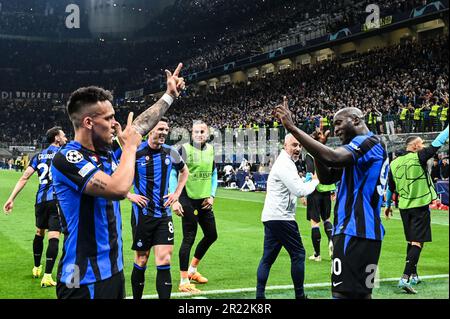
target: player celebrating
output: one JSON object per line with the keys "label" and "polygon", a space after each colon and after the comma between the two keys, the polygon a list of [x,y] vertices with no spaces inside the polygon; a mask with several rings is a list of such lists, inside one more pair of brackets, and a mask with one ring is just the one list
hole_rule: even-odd
{"label": "player celebrating", "polygon": [[47,141],[50,146],[34,156],[29,165],[15,186],[7,201],[4,205],[4,210],[7,214],[11,212],[13,208],[15,198],[25,186],[36,170],[38,172],[39,182],[39,187],[36,196],[35,212],[36,222],[36,233],[33,242],[34,266],[32,270],[32,277],[39,278],[42,272],[41,258],[43,250],[43,242],[45,235],[45,231],[48,230],[48,245],[46,253],[46,265],[44,275],[41,281],[41,287],[49,287],[56,286],[56,282],[52,278],[52,272],[58,253],[59,238],[61,230],[61,226],[55,197],[50,169],[52,159],[62,146],[66,145],[67,139],[61,127],[53,127],[46,132]]}
{"label": "player celebrating", "polygon": [[386,151],[379,138],[369,131],[364,121],[364,114],[357,108],[345,108],[338,111],[333,118],[336,136],[340,138],[344,145],[334,150],[317,141],[304,132],[295,127],[285,96],[283,105],[277,107],[275,113],[283,124],[315,159],[316,170],[321,183],[331,184],[341,180],[335,207],[333,240],[332,277],[332,294],[334,298],[371,298],[373,283],[381,249],[381,244],[385,233],[381,221],[380,215],[382,200],[388,172],[388,159]]}
{"label": "player celebrating", "polygon": [[[167,82],[167,92],[151,107],[145,111],[132,122],[133,113],[129,114],[126,128],[123,132],[114,117],[115,113],[111,103],[112,99],[110,92],[97,87],[81,88],[72,93],[68,103],[67,110],[75,131],[74,141],[70,143],[54,157],[52,169],[56,194],[60,207],[65,237],[63,253],[58,269],[57,297],[61,299],[120,299],[125,297],[125,281],[123,273],[122,225],[119,201],[127,196],[132,184],[135,170],[137,147],[142,143],[142,136],[151,131],[179,94],[179,90],[184,88],[184,79],[177,77],[183,65],[179,65],[173,74],[166,70]],[[110,148],[116,132],[122,146],[122,154],[119,162]]]}
{"label": "player celebrating", "polygon": [[[142,299],[145,280],[145,272],[151,247],[153,246],[157,271],[156,280],[156,289],[160,299],[170,299],[172,284],[170,269],[170,264],[174,242],[174,231],[170,205],[177,215],[182,215],[183,211],[178,199],[186,183],[189,173],[187,167],[176,150],[164,144],[169,131],[168,119],[163,117],[153,130],[149,133],[148,141],[143,142],[137,149],[134,185],[135,194],[129,193],[127,197],[133,203],[132,210],[132,221],[133,243],[132,249],[135,250],[135,261],[131,279],[134,299]],[[168,196],[168,187],[170,175],[173,167],[179,172],[180,179],[176,191]],[[164,198],[168,198],[167,202]]]}
{"label": "player celebrating", "polygon": [[391,204],[392,194],[395,190],[399,195],[399,202],[398,202],[406,239],[408,243],[406,261],[403,274],[399,282],[398,287],[409,293],[413,294],[417,293],[413,286],[417,285],[420,281],[417,270],[418,261],[425,242],[431,242],[431,222],[429,204],[438,197],[437,196],[433,183],[428,172],[427,161],[434,156],[437,152],[445,143],[449,135],[449,129],[448,127],[432,142],[431,146],[425,148],[422,139],[416,136],[409,137],[406,141],[406,153],[396,158],[391,164],[391,168],[389,172],[389,187],[387,193],[387,207],[385,211],[386,218],[389,218],[392,214]]}
{"label": "player celebrating", "polygon": [[[204,277],[197,271],[197,267],[209,248],[217,238],[217,232],[214,214],[212,209],[217,188],[217,170],[214,159],[214,151],[213,146],[207,143],[209,136],[209,130],[207,124],[201,121],[198,121],[193,124],[192,131],[192,143],[183,144],[179,151],[189,170],[189,177],[181,195],[179,200],[184,210],[184,215],[182,219],[183,239],[179,252],[180,268],[181,281],[178,289],[183,292],[199,292],[195,285],[190,283],[190,279],[200,284],[208,283],[208,279]],[[195,240],[198,224],[202,229],[204,236],[197,246],[195,252],[194,256],[189,267],[189,258],[190,252]],[[171,182],[170,190],[173,194],[175,187],[175,183]],[[176,181],[176,177],[170,180]]]}

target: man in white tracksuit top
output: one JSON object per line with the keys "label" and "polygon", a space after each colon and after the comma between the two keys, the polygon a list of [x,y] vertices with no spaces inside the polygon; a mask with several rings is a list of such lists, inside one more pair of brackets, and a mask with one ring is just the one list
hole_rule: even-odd
{"label": "man in white tracksuit top", "polygon": [[304,273],[305,251],[301,239],[295,216],[298,198],[306,196],[314,191],[319,182],[316,178],[308,182],[303,182],[299,176],[294,162],[298,160],[300,155],[301,147],[300,143],[289,133],[285,138],[284,148],[281,152],[274,164],[268,178],[267,185],[267,192],[264,207],[261,218],[264,225],[264,252],[257,271],[257,286],[256,299],[265,299],[265,288],[271,267],[283,246],[289,253],[291,260],[291,275],[293,280],[295,291],[295,297],[300,300],[305,298],[303,285],[304,281]]}

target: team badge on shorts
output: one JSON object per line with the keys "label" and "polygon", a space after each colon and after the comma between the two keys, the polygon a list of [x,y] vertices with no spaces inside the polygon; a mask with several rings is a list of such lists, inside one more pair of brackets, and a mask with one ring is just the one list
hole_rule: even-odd
{"label": "team badge on shorts", "polygon": [[75,150],[71,150],[67,152],[66,157],[67,161],[75,164],[80,162],[84,159],[83,155],[79,152]]}

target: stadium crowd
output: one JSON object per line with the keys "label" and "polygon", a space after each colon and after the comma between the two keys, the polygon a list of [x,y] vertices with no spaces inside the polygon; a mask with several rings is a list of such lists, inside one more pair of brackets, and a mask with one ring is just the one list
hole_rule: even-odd
{"label": "stadium crowd", "polygon": [[[191,127],[193,120],[202,119],[216,129],[273,127],[278,125],[272,115],[274,106],[279,104],[283,95],[288,96],[297,125],[309,132],[321,124],[332,129],[332,119],[334,111],[347,106],[357,107],[365,112],[367,122],[372,130],[379,134],[418,131],[437,131],[448,123],[448,62],[449,54],[447,38],[443,38],[405,43],[400,45],[373,50],[367,53],[338,58],[313,65],[302,66],[294,70],[285,70],[249,79],[248,83],[227,84],[206,91],[189,89],[174,108],[169,111],[168,115],[173,127]],[[0,118],[6,119],[0,123],[1,141],[10,142],[36,143],[44,129],[54,124],[60,125],[68,132],[72,131],[62,108],[45,101],[20,101],[2,100],[0,110]],[[125,117],[131,109],[137,113],[143,111],[147,104],[128,104],[117,109],[117,117],[121,123],[125,123]],[[393,122],[393,132],[389,131],[389,122]]]}
{"label": "stadium crowd", "polygon": [[[325,23],[327,32],[333,32],[342,27],[364,22],[367,15],[365,8],[371,1],[320,0],[300,2],[294,0],[224,1],[204,1],[180,0],[165,9],[159,17],[151,21],[147,27],[137,33],[136,38],[145,37],[150,40],[136,43],[132,41],[112,42],[101,42],[94,40],[87,42],[45,42],[4,39],[0,42],[0,50],[5,58],[0,61],[0,69],[5,76],[0,82],[0,86],[5,89],[18,88],[25,90],[43,89],[54,92],[67,92],[94,81],[100,85],[115,90],[129,90],[158,80],[163,69],[171,67],[181,60],[185,62],[184,75],[200,71],[263,52],[265,46],[280,39],[300,22],[313,21],[318,18]],[[19,4],[14,4],[9,1],[0,6],[0,34],[34,36],[54,38],[90,38],[90,31],[85,27],[69,31],[64,25],[65,1],[46,4],[29,0]],[[409,10],[425,3],[421,0],[402,0],[390,1],[382,0],[377,2],[385,14]],[[306,29],[309,33],[322,26],[312,24]],[[50,61],[45,57],[56,51],[60,53]],[[84,20],[86,12],[82,11]],[[40,81],[33,81],[37,77]]]}

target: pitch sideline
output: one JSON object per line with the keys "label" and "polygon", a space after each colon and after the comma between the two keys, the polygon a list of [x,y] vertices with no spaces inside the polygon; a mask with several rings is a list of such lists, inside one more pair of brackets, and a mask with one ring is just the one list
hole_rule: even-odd
{"label": "pitch sideline", "polygon": [[[199,294],[183,293],[172,293],[170,297],[185,297],[196,296],[200,297],[206,295],[215,295],[236,293],[249,292],[255,292],[256,288],[252,287],[250,288],[241,288],[231,289],[203,291]],[[295,287],[292,285],[278,285],[274,286],[270,286],[266,287],[266,290],[281,290],[292,289]],[[304,287],[306,288],[327,287],[331,285],[329,281],[325,283],[321,283],[305,284]],[[440,274],[436,275],[421,276],[420,278],[423,279],[449,278],[449,274]],[[376,282],[385,282],[398,281],[398,277],[394,278],[387,278],[381,279]],[[158,295],[145,295],[141,298],[146,299],[157,299]],[[132,299],[132,297],[130,296],[125,299]]]}

